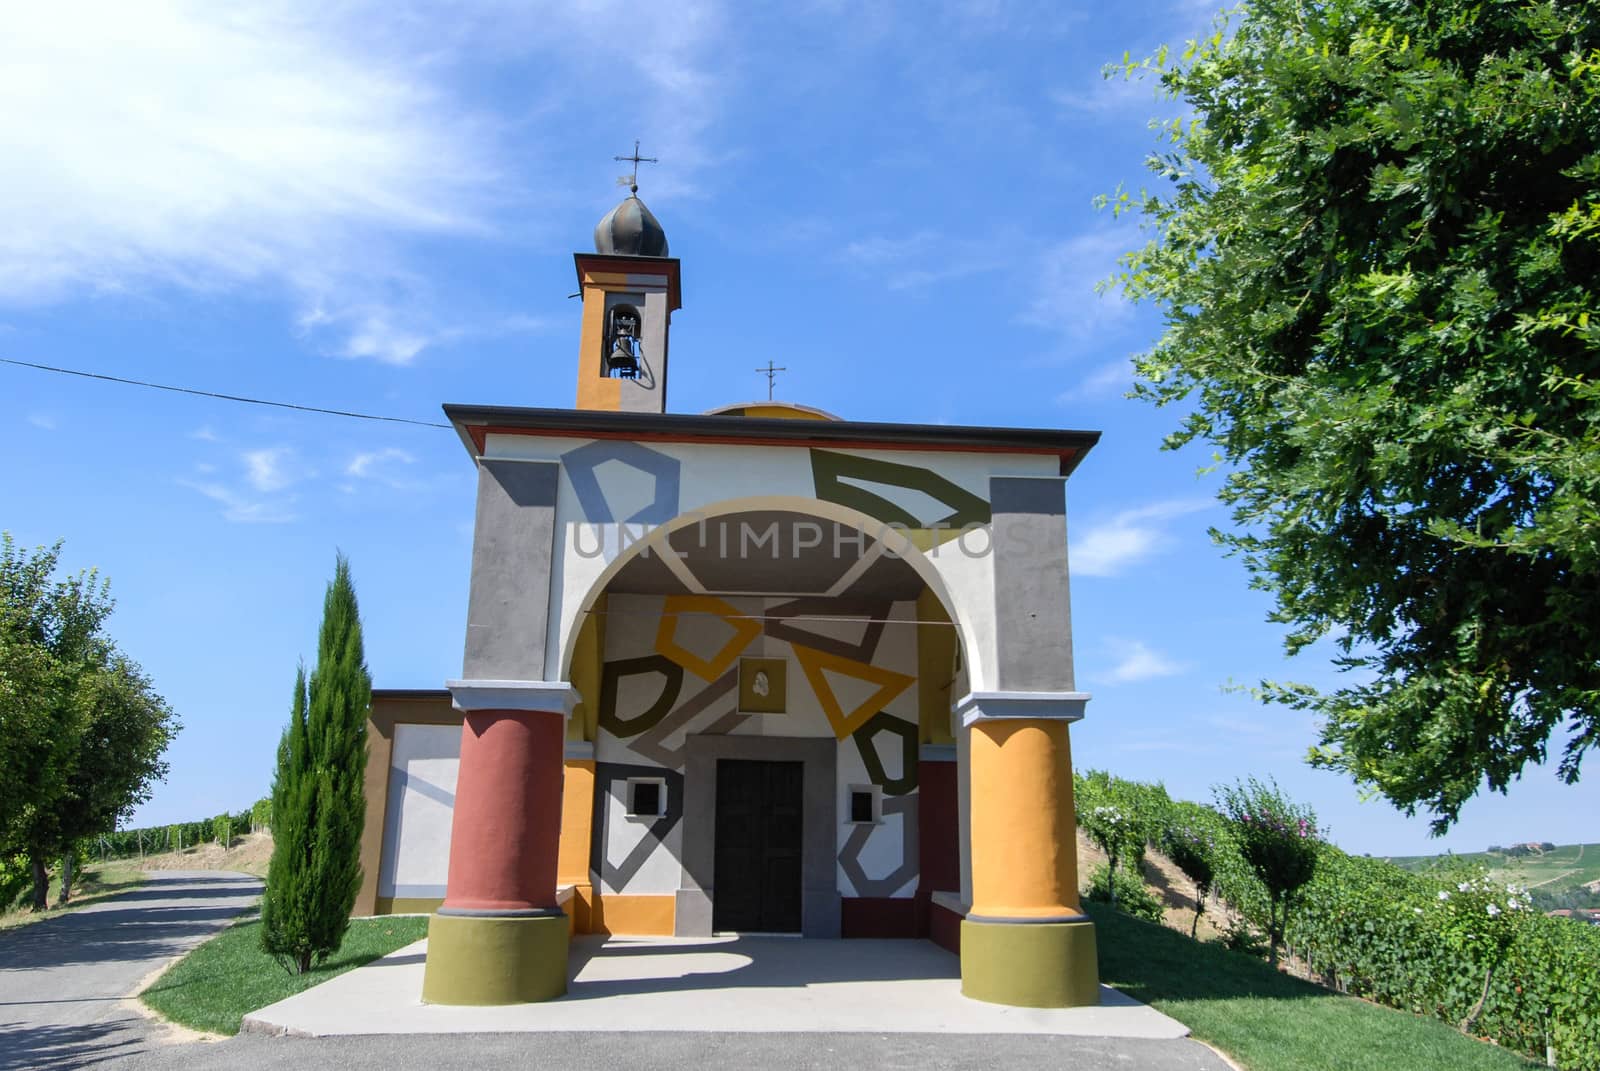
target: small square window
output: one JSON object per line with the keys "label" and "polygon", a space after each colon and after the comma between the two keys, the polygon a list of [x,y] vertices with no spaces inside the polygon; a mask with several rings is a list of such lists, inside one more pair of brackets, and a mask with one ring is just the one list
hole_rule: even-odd
{"label": "small square window", "polygon": [[879,821],[881,810],[881,799],[880,790],[875,786],[852,786],[849,793],[849,823],[854,824],[874,824]]}
{"label": "small square window", "polygon": [[664,816],[666,812],[666,787],[663,779],[650,779],[629,779],[627,786],[627,816],[632,817],[656,818]]}

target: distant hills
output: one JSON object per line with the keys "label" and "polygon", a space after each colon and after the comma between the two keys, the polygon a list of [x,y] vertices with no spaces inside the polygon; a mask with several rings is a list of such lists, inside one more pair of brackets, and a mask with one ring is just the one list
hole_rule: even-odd
{"label": "distant hills", "polygon": [[1507,845],[1494,852],[1421,856],[1389,857],[1389,861],[1407,870],[1422,873],[1457,861],[1487,866],[1495,879],[1526,885],[1534,892],[1543,908],[1600,906],[1600,843],[1555,845],[1543,849],[1536,841],[1520,845]]}

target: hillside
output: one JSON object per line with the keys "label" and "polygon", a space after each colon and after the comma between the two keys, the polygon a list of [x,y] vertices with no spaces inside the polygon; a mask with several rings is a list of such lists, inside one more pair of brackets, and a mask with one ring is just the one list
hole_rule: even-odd
{"label": "hillside", "polygon": [[1600,893],[1600,843],[1558,846],[1547,852],[1534,851],[1522,856],[1486,852],[1452,855],[1390,857],[1388,861],[1407,870],[1419,873],[1456,861],[1487,866],[1494,878],[1525,885],[1551,895],[1583,887],[1589,892]]}

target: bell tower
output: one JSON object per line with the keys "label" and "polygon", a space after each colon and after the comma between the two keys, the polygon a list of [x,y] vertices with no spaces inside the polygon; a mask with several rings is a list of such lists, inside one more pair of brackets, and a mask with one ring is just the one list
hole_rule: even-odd
{"label": "bell tower", "polygon": [[[630,179],[631,193],[596,225],[594,236],[595,253],[575,253],[575,265],[583,303],[576,405],[580,409],[656,413],[665,412],[671,312],[681,307],[679,261],[668,256],[667,238],[659,222],[637,196],[636,174]],[[618,158],[642,163],[635,147],[634,156]]]}

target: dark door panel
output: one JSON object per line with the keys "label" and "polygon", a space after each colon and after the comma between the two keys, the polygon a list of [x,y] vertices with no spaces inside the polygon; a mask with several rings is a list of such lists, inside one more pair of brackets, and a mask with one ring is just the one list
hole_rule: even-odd
{"label": "dark door panel", "polygon": [[724,759],[717,762],[717,782],[714,855],[713,926],[715,930],[777,933],[801,931],[803,796],[803,763]]}

